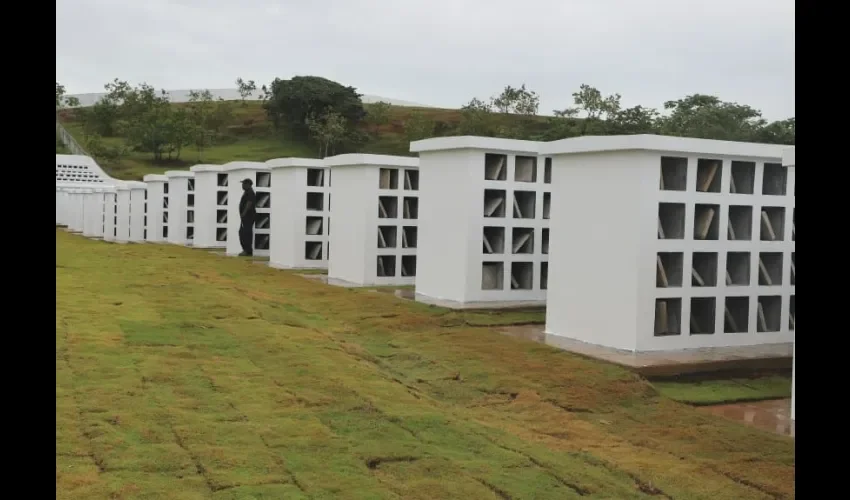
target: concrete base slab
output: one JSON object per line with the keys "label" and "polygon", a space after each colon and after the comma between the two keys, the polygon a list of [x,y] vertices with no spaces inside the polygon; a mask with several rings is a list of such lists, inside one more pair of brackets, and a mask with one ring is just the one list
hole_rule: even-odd
{"label": "concrete base slab", "polygon": [[476,302],[467,302],[463,303],[455,301],[434,298],[419,294],[415,294],[415,301],[456,310],[481,309],[512,309],[516,308],[545,307],[547,301],[498,301]]}

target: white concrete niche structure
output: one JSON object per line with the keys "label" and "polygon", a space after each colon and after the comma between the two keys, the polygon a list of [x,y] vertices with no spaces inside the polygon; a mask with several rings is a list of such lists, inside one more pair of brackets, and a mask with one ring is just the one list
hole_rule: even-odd
{"label": "white concrete niche structure", "polygon": [[101,238],[103,233],[103,193],[101,188],[92,188],[84,195],[85,199],[85,219],[83,231],[83,235],[90,238]]}
{"label": "white concrete niche structure", "polygon": [[145,211],[146,199],[146,183],[137,181],[126,181],[125,186],[130,190],[130,208],[129,213],[130,217],[129,228],[129,242],[144,242],[145,221],[146,215]]}
{"label": "white concrete niche structure", "polygon": [[266,161],[271,171],[272,185],[271,192],[276,205],[272,208],[270,251],[270,267],[286,269],[313,268],[327,268],[327,257],[329,218],[330,169],[326,167],[321,159],[283,158]]}
{"label": "white concrete niche structure", "polygon": [[[226,234],[227,174],[222,172],[222,166],[203,164],[194,166],[189,169],[194,175],[194,231],[193,246],[197,248],[224,248],[226,241]],[[219,201],[224,201],[224,209],[222,210],[223,222],[219,223]],[[223,192],[223,200],[221,196]]]}
{"label": "white concrete niche structure", "polygon": [[116,224],[115,241],[119,243],[126,243],[130,241],[130,207],[131,197],[130,188],[125,182],[123,184],[116,186]]}
{"label": "white concrete niche structure", "polygon": [[418,273],[415,296],[417,301],[455,308],[488,307],[543,306],[546,300],[548,276],[549,227],[551,166],[549,159],[538,156],[539,142],[478,137],[429,138],[411,143],[411,151],[419,153],[421,201],[419,228]]}
{"label": "white concrete niche structure", "polygon": [[[792,423],[795,422],[795,389],[796,367],[796,352],[795,329],[795,295],[792,294],[789,299],[789,322],[788,326],[792,333],[794,340],[792,367],[792,387],[791,410],[791,417]],[[783,150],[782,164],[787,168],[789,178],[793,178],[794,191],[791,192],[795,197],[796,176],[795,147],[791,147]],[[795,217],[792,215],[792,242],[795,242]],[[791,271],[795,276],[795,264],[794,259],[792,256]]]}
{"label": "white concrete niche structure", "polygon": [[261,162],[231,162],[222,166],[222,173],[227,173],[227,208],[226,255],[235,256],[242,252],[239,234],[241,220],[239,210],[239,203],[243,193],[242,182],[245,178],[252,180],[256,198],[256,215],[253,233],[253,255],[261,257],[269,256],[272,199],[271,192],[271,172],[268,166]]}
{"label": "white concrete niche structure", "polygon": [[57,186],[56,191],[56,226],[63,226],[67,227],[67,216],[69,208],[68,198],[69,196],[68,188],[61,188]]}
{"label": "white concrete niche structure", "polygon": [[589,136],[554,141],[541,146],[541,154],[553,157],[552,253],[545,333],[628,351],[649,351],[787,343],[794,339],[788,325],[794,286],[794,179],[781,164],[783,146],[649,135],[599,137]]}
{"label": "white concrete niche structure", "polygon": [[103,218],[104,230],[103,237],[104,241],[112,242],[116,241],[117,229],[117,189],[114,187],[104,189],[104,220]]}
{"label": "white concrete niche structure", "polygon": [[168,176],[157,174],[149,174],[142,177],[147,186],[145,238],[146,242],[160,243],[165,241],[164,226],[164,219],[167,208],[165,205],[167,196]]}
{"label": "white concrete niche structure", "polygon": [[[409,285],[415,283],[417,272],[417,253],[419,206],[419,160],[415,158],[381,155],[357,154],[346,154],[325,158],[324,164],[330,168],[333,184],[324,210],[333,214],[333,230],[329,230],[328,259],[328,278],[360,286]],[[309,197],[306,201],[309,208],[312,204]]]}
{"label": "white concrete niche structure", "polygon": [[78,233],[82,232],[82,220],[83,208],[82,199],[83,190],[80,188],[71,188],[68,191],[67,207],[68,205],[67,226],[67,231],[74,233]]}
{"label": "white concrete niche structure", "polygon": [[168,243],[184,246],[191,245],[194,234],[194,207],[190,205],[190,201],[194,206],[194,173],[184,170],[164,172],[168,182],[167,210],[168,228],[166,239]]}

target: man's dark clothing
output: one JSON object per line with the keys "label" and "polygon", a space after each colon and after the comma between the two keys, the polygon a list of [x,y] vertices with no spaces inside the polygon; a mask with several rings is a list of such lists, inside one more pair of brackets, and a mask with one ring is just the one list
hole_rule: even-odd
{"label": "man's dark clothing", "polygon": [[253,232],[256,213],[255,205],[256,201],[256,196],[254,190],[248,187],[244,192],[240,201],[239,206],[240,218],[241,224],[239,232],[240,243],[245,254],[252,255],[253,251]]}

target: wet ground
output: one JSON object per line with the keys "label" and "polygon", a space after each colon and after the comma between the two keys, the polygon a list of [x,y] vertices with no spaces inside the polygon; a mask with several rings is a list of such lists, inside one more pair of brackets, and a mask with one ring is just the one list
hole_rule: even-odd
{"label": "wet ground", "polygon": [[697,410],[710,413],[783,435],[795,437],[794,423],[791,419],[791,399],[786,399],[712,406],[699,407]]}

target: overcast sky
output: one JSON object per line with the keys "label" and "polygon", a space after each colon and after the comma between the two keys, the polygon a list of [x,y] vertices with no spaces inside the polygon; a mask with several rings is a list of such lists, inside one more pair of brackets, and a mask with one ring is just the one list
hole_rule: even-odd
{"label": "overcast sky", "polygon": [[525,84],[541,96],[541,115],[572,105],[572,93],[584,82],[606,93],[621,93],[624,106],[641,105],[661,108],[664,101],[695,93],[711,94],[761,109],[768,120],[794,116],[795,4],[793,0],[228,0],[57,0],[56,76],[70,94],[99,92],[114,78],[170,89],[233,87],[237,76],[263,83],[298,75],[322,76],[356,88],[362,93],[438,106],[459,107],[474,97],[486,98],[499,93],[504,86]]}

